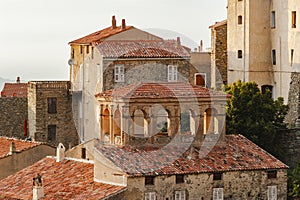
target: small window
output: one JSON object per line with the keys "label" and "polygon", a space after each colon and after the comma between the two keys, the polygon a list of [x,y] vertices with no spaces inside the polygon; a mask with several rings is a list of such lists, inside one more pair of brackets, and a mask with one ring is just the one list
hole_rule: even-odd
{"label": "small window", "polygon": [[292,28],[296,28],[296,11],[292,11]]}
{"label": "small window", "polygon": [[156,200],[156,193],[154,192],[146,192],[145,195],[145,200]]}
{"label": "small window", "polygon": [[268,179],[273,179],[277,178],[277,171],[275,170],[270,170],[272,171],[267,171],[267,175]]}
{"label": "small window", "polygon": [[47,139],[48,141],[52,141],[52,142],[56,140],[56,125],[48,125],[48,135]]}
{"label": "small window", "polygon": [[154,176],[146,176],[145,179],[145,185],[154,185]]}
{"label": "small window", "polygon": [[71,59],[74,59],[75,53],[74,49],[72,47],[71,52]]}
{"label": "small window", "polygon": [[124,65],[117,65],[116,64],[114,73],[115,77],[115,82],[124,82]]}
{"label": "small window", "polygon": [[243,54],[242,50],[238,50],[238,57],[240,60],[243,56]]}
{"label": "small window", "polygon": [[89,46],[87,44],[86,49],[86,54],[89,54]]}
{"label": "small window", "polygon": [[185,191],[183,190],[181,191],[175,191],[175,200],[186,200],[185,193]]}
{"label": "small window", "polygon": [[84,46],[80,45],[80,54],[83,54],[83,47]]}
{"label": "small window", "polygon": [[168,80],[169,82],[176,81],[177,81],[177,66],[172,65],[168,65]]}
{"label": "small window", "polygon": [[222,180],[222,173],[214,173],[213,176],[213,180]]}
{"label": "small window", "polygon": [[195,76],[195,85],[200,85],[198,86],[206,87],[206,74],[204,73],[196,73]]}
{"label": "small window", "polygon": [[276,18],[275,11],[272,11],[271,14],[271,28],[275,28],[276,26],[276,19],[275,16]]}
{"label": "small window", "polygon": [[291,49],[291,67],[293,65],[294,51],[294,49]]}
{"label": "small window", "polygon": [[47,98],[48,108],[48,112],[49,114],[53,114],[57,113],[57,98]]}
{"label": "small window", "polygon": [[213,188],[213,200],[223,200],[224,199],[223,196],[223,188]]}
{"label": "small window", "polygon": [[238,18],[238,23],[239,25],[242,24],[242,20],[243,20],[241,15],[239,15]]}
{"label": "small window", "polygon": [[86,159],[86,148],[82,148],[81,151],[81,157],[82,159]]}
{"label": "small window", "polygon": [[272,51],[272,64],[275,65],[276,65],[276,51],[274,48]]}
{"label": "small window", "polygon": [[177,175],[176,176],[176,184],[184,183],[184,175],[179,174]]}
{"label": "small window", "polygon": [[268,197],[268,200],[277,200],[277,186],[268,186],[268,195],[267,193]]}

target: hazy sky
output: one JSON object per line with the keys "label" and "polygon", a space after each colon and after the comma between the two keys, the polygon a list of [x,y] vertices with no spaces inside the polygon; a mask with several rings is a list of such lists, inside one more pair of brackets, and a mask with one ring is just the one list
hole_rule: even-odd
{"label": "hazy sky", "polygon": [[[94,0],[0,0],[0,43],[1,47],[0,60],[0,77],[7,78],[14,80],[18,75],[24,80],[57,80],[68,79],[69,67],[67,63],[69,56],[69,47],[68,42],[111,25],[111,16],[116,15],[118,26],[125,17],[127,25],[131,25],[144,30],[155,30],[162,33],[166,36],[167,30],[182,34],[193,41],[196,46],[202,38],[204,42],[204,47],[210,47],[210,31],[208,27],[216,22],[226,18],[226,0],[211,0],[209,1],[199,0]],[[176,35],[175,33],[167,35],[171,39],[175,39]]]}

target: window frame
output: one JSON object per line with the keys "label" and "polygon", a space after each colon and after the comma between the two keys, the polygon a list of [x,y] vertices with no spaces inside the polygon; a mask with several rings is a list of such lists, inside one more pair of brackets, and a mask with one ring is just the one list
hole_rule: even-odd
{"label": "window frame", "polygon": [[[48,131],[47,134],[47,141],[52,141],[50,142],[55,141],[56,141],[57,130],[57,126],[53,124],[51,124],[47,126]],[[54,129],[54,137],[52,133],[52,132]]]}
{"label": "window frame", "polygon": [[223,200],[224,198],[224,189],[222,188],[213,188],[213,200]]}
{"label": "window frame", "polygon": [[198,86],[207,87],[207,74],[205,73],[195,73],[194,78],[194,84],[197,85],[197,76],[199,76],[199,75],[203,77],[201,78],[203,78],[205,83],[203,84],[205,85],[200,85]]}
{"label": "window frame", "polygon": [[276,28],[276,12],[275,11],[271,11],[271,27],[272,29]]}
{"label": "window frame", "polygon": [[175,177],[175,182],[176,184],[180,184],[184,183],[184,174],[176,174]]}
{"label": "window frame", "polygon": [[115,82],[124,82],[125,80],[125,74],[124,76],[125,70],[124,65],[120,64],[116,65],[115,64],[114,71],[114,78]]}
{"label": "window frame", "polygon": [[48,97],[47,100],[47,110],[48,114],[56,114],[57,112],[57,98],[55,97]]}
{"label": "window frame", "polygon": [[184,190],[176,190],[174,195],[174,199],[177,200],[186,200],[186,191]]}
{"label": "window frame", "polygon": [[168,67],[167,74],[168,82],[176,82],[178,79],[178,66],[174,65],[168,65],[167,69]]}
{"label": "window frame", "polygon": [[297,16],[296,11],[292,11],[291,14],[291,28],[296,28],[297,24],[296,26],[297,22]]}
{"label": "window frame", "polygon": [[272,65],[276,65],[277,62],[275,61],[277,61],[276,56],[276,49],[272,49]]}
{"label": "window frame", "polygon": [[223,176],[223,174],[221,173],[213,173],[213,180],[215,181],[222,180]]}
{"label": "window frame", "polygon": [[155,179],[154,181],[155,177],[156,176],[145,176],[145,186],[154,185],[155,183]]}
{"label": "window frame", "polygon": [[271,185],[269,186],[268,187],[267,196],[268,200],[277,200],[277,186],[275,185]]}
{"label": "window frame", "polygon": [[145,192],[145,200],[156,200],[156,192],[152,191],[150,192]]}
{"label": "window frame", "polygon": [[242,15],[238,15],[238,25],[242,25],[243,23],[243,16]]}
{"label": "window frame", "polygon": [[267,172],[267,178],[270,179],[276,179],[277,177],[277,170],[270,170],[268,171]]}
{"label": "window frame", "polygon": [[243,51],[242,50],[238,50],[237,53],[237,57],[238,59],[242,59],[243,57]]}

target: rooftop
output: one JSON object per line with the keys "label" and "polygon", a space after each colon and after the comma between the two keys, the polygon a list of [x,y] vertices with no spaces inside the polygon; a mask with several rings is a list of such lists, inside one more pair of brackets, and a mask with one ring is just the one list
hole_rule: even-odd
{"label": "rooftop", "polygon": [[190,57],[189,53],[186,48],[180,45],[179,41],[173,40],[146,40],[148,41],[142,40],[131,40],[123,41],[117,40],[119,41],[105,41],[101,43],[97,46],[101,54],[106,58],[188,58]]}
{"label": "rooftop", "polygon": [[183,82],[162,82],[160,83],[138,83],[122,87],[117,89],[109,90],[103,92],[96,95],[96,97],[102,97],[125,98],[151,98],[155,99],[160,98],[167,98],[194,97],[198,98],[199,97],[218,97],[216,96],[226,97],[226,94],[219,92],[212,91],[207,88]]}
{"label": "rooftop", "polygon": [[124,191],[127,187],[115,186],[99,183],[93,181],[94,175],[94,165],[90,163],[75,161],[66,159],[61,162],[56,162],[54,158],[47,157],[31,166],[24,169],[0,181],[0,197],[10,199],[14,198],[19,199],[32,199],[32,189],[33,191],[32,180],[34,176],[35,178],[38,172],[41,175],[44,189],[45,197],[42,199],[100,199]]}
{"label": "rooftop", "polygon": [[27,83],[5,83],[5,84],[2,90],[1,95],[3,97],[27,97]]}
{"label": "rooftop", "polygon": [[225,141],[225,145],[217,145],[210,147],[209,146],[189,147],[177,145],[169,145],[162,148],[154,147],[109,147],[107,146],[97,147],[97,150],[118,167],[130,176],[162,175],[179,174],[207,173],[231,171],[254,170],[277,169],[284,169],[289,167],[241,135],[227,135]]}
{"label": "rooftop", "polygon": [[11,138],[4,137],[0,137],[0,158],[3,158],[9,155],[10,150],[10,146],[12,142],[14,142],[16,147],[16,152],[21,152],[32,148],[42,144],[43,143],[38,142],[34,142],[22,140]]}
{"label": "rooftop", "polygon": [[209,26],[209,28],[214,28],[227,24],[227,20],[222,20],[224,21],[217,22],[213,25]]}

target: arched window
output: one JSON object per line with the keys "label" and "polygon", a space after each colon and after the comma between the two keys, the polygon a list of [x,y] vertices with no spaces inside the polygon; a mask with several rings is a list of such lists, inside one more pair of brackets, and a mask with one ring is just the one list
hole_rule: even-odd
{"label": "arched window", "polygon": [[134,135],[148,135],[147,126],[147,122],[145,118],[144,112],[140,109],[138,109],[134,112],[133,121],[133,131]]}
{"label": "arched window", "polygon": [[121,139],[121,114],[119,110],[116,110],[113,117],[114,117],[113,129],[114,139],[114,143],[117,144],[121,144],[120,137]]}
{"label": "arched window", "polygon": [[217,117],[217,111],[215,109],[209,108],[205,110],[204,115],[204,134],[208,134],[213,133],[218,134],[219,132],[219,125]]}
{"label": "arched window", "polygon": [[110,133],[110,121],[109,119],[110,113],[108,109],[105,109],[103,113],[102,119],[103,121],[103,125],[102,129],[103,135],[103,142],[107,142],[106,143],[110,141],[109,137]]}

